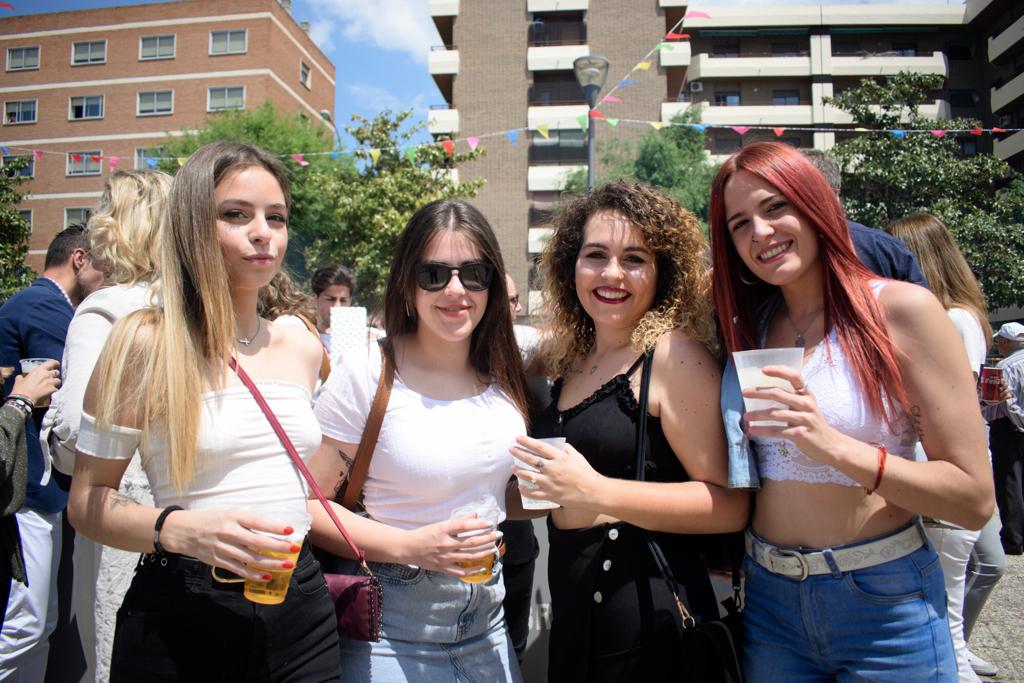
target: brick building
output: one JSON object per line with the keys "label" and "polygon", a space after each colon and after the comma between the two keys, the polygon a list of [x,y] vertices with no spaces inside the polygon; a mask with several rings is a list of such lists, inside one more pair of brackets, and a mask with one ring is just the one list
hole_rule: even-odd
{"label": "brick building", "polygon": [[335,67],[307,35],[308,25],[298,23],[290,13],[290,2],[278,0],[182,0],[174,2],[0,18],[0,89],[4,110],[0,141],[8,156],[28,157],[32,164],[22,172],[32,178],[19,187],[27,195],[19,207],[32,225],[28,264],[40,271],[46,246],[59,229],[86,218],[100,195],[114,157],[119,157],[117,169],[145,168],[166,137],[200,127],[211,112],[258,106],[267,100],[283,111],[297,111],[317,122],[322,109],[334,109]]}
{"label": "brick building", "polygon": [[[840,93],[866,77],[882,78],[903,70],[941,74],[947,81],[922,111],[931,117],[968,116],[979,118],[985,127],[1024,127],[1024,4],[1018,0],[970,0],[965,4],[934,4],[690,6],[686,0],[517,0],[490,4],[469,0],[430,0],[430,11],[444,44],[430,51],[429,69],[445,102],[431,110],[428,125],[431,134],[463,137],[526,127],[518,144],[489,143],[486,156],[459,168],[462,179],[482,177],[488,180],[476,202],[497,230],[508,265],[522,292],[529,286],[531,311],[539,304],[531,267],[549,230],[545,226],[568,173],[587,164],[584,137],[576,118],[589,112],[571,69],[574,58],[593,53],[609,58],[609,85],[628,75],[638,82],[619,92],[624,102],[600,107],[610,117],[667,123],[682,109],[697,107],[703,122],[723,126],[765,126],[812,129],[783,133],[783,142],[827,150],[847,133],[823,129],[851,128],[851,117],[823,103],[822,97]],[[963,153],[992,152],[1024,169],[1024,131],[994,141],[990,136],[960,138]],[[731,129],[710,128],[706,134],[709,155],[719,160],[749,141],[775,137],[772,131],[751,131],[742,137]],[[657,54],[648,71],[629,71],[687,13],[697,9],[711,16],[686,19],[680,30],[691,38]],[[623,124],[614,129],[598,124],[597,139],[635,141],[647,128]],[[548,137],[537,131],[547,124]]]}

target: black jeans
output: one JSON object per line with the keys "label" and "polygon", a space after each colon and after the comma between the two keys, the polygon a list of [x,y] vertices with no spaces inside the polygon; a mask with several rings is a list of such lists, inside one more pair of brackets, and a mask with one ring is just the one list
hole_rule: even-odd
{"label": "black jeans", "polygon": [[305,545],[302,551],[285,600],[281,605],[258,605],[244,598],[241,583],[226,584],[212,580],[210,567],[190,558],[174,555],[143,555],[117,617],[111,665],[111,681],[215,681],[219,682],[340,681],[338,640],[334,610],[318,563]]}
{"label": "black jeans", "polygon": [[510,637],[518,660],[521,664],[529,636],[533,581],[537,555],[539,551],[532,520],[507,520],[498,527],[503,531],[507,549],[502,568],[502,576],[506,593],[503,603],[503,608]]}
{"label": "black jeans", "polygon": [[1000,537],[1005,548],[1020,550],[1024,541],[1024,493],[1022,493],[1022,475],[1024,475],[1024,433],[1017,431],[1008,418],[1002,418],[990,423],[990,446],[992,454],[995,485],[995,496],[1002,523]]}

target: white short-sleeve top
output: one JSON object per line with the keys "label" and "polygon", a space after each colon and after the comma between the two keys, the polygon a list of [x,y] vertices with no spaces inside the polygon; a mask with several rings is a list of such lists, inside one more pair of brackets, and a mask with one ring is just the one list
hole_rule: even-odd
{"label": "white short-sleeve top", "polygon": [[[410,529],[448,519],[452,510],[490,493],[498,502],[503,520],[505,488],[511,476],[512,457],[510,451],[517,436],[526,434],[525,420],[507,395],[494,383],[479,395],[456,400],[437,400],[415,392],[397,374],[363,490],[365,508],[373,519],[396,528]],[[367,358],[357,353],[334,368],[314,409],[324,435],[344,443],[359,444],[381,373],[381,358],[376,344],[371,345]]]}

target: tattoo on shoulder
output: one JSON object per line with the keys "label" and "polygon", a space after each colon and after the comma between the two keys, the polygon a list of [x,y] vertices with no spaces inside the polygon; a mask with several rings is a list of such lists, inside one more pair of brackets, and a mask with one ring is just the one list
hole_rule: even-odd
{"label": "tattoo on shoulder", "polygon": [[110,496],[110,508],[113,509],[119,507],[126,507],[135,502],[134,500],[117,492],[113,492]]}

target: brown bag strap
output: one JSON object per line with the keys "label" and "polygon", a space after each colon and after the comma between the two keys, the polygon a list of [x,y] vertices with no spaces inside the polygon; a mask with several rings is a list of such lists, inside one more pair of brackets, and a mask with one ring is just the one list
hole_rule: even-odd
{"label": "brown bag strap", "polygon": [[299,313],[293,314],[302,321],[309,330],[316,338],[320,343],[323,350],[323,356],[319,373],[321,382],[326,382],[331,371],[330,354],[320,335],[319,331],[313,323],[305,316]]}
{"label": "brown bag strap", "polygon": [[382,367],[381,374],[362,436],[352,465],[348,474],[348,482],[344,488],[342,504],[346,509],[355,510],[367,476],[369,467],[377,441],[389,400],[394,379],[395,369],[388,342],[386,338],[378,343],[382,359]]}

